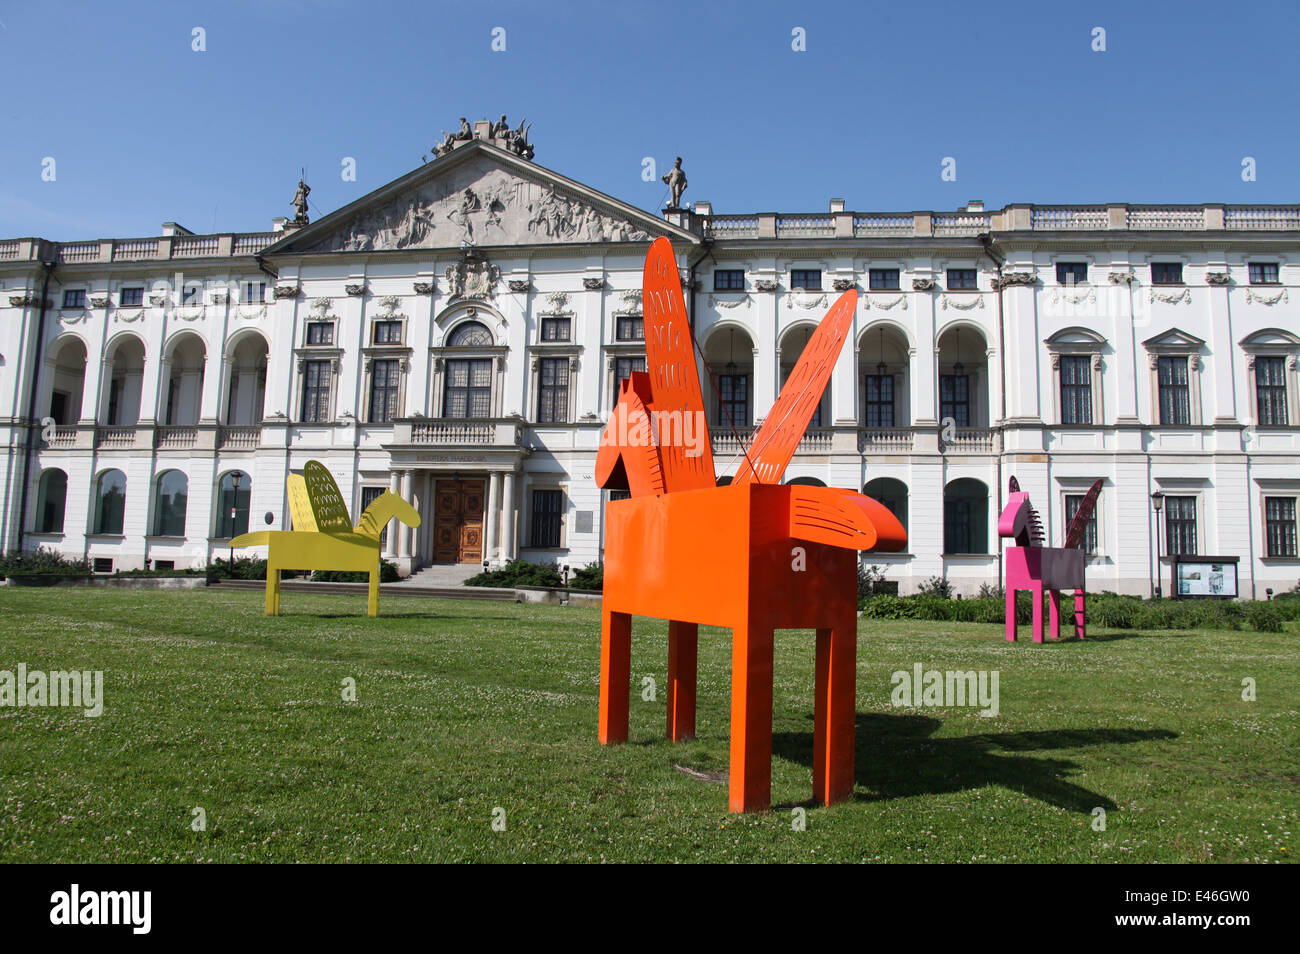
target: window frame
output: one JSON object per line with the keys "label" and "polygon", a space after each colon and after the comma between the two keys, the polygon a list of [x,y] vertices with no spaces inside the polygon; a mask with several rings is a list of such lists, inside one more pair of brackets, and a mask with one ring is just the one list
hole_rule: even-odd
{"label": "window frame", "polygon": [[[644,330],[644,314],[623,314],[615,316],[615,333],[614,342],[622,344],[640,343],[645,341]],[[623,334],[625,326],[632,332],[627,335]]]}
{"label": "window frame", "polygon": [[[124,286],[119,289],[118,298],[118,303],[119,307],[143,307],[144,299],[144,286]],[[128,294],[130,294],[130,300],[128,300]]]}
{"label": "window frame", "polygon": [[[1101,515],[1103,491],[1096,499],[1092,513],[1086,526],[1082,549],[1088,558],[1100,558],[1104,556],[1102,548]],[[1066,489],[1062,491],[1062,539],[1066,530],[1070,526],[1075,514],[1087,495],[1087,490],[1081,489]],[[1089,534],[1092,538],[1093,548],[1088,549]],[[1073,500],[1074,506],[1070,507]]]}
{"label": "window frame", "polygon": [[[887,372],[883,375],[870,373],[863,375],[863,427],[872,428],[897,428],[897,391],[894,374]],[[871,389],[873,381],[880,385],[888,382],[889,398],[879,397],[873,398]],[[881,418],[879,422],[873,423],[871,419],[873,407]],[[888,423],[884,423],[882,412],[888,410]]]}
{"label": "window frame", "polygon": [[[337,380],[337,359],[313,357],[309,359],[300,359],[299,363],[300,391],[298,407],[299,411],[299,423],[308,424],[327,424],[333,421],[333,396],[335,384]],[[311,394],[317,394],[318,400],[313,406],[312,414],[308,415],[308,399]],[[328,379],[323,386],[319,382],[319,371],[323,368],[328,375]],[[317,382],[313,384],[309,381],[314,368],[317,373]],[[323,408],[319,401],[323,395]]]}
{"label": "window frame", "polygon": [[713,273],[714,283],[713,288],[714,292],[732,292],[745,290],[745,269],[715,269]]}
{"label": "window frame", "polygon": [[[1247,263],[1249,284],[1254,285],[1280,285],[1280,262],[1255,262],[1251,261]],[[1261,277],[1257,279],[1257,268],[1261,276],[1269,274],[1264,270],[1272,269],[1272,278]]]}
{"label": "window frame", "polygon": [[84,288],[71,288],[63,290],[62,309],[84,309],[86,306],[87,290]]}
{"label": "window frame", "polygon": [[[1184,263],[1179,261],[1153,261],[1148,264],[1151,286],[1182,286],[1186,284],[1183,273]],[[1170,279],[1169,274],[1173,274],[1177,277]],[[1162,277],[1157,277],[1158,273]]]}
{"label": "window frame", "polygon": [[[539,550],[554,550],[565,549],[565,517],[567,513],[567,496],[562,486],[534,484],[530,486],[528,522],[528,549]],[[539,510],[539,495],[547,495],[547,500],[554,499],[558,505],[553,509]],[[549,534],[542,540],[543,531],[554,530],[554,543],[548,542],[551,538]],[[539,523],[539,517],[545,521]]]}
{"label": "window frame", "polygon": [[[1055,266],[1056,280],[1058,285],[1069,287],[1075,287],[1088,284],[1089,265],[1088,261],[1056,261]],[[1070,279],[1070,273],[1078,269],[1082,269],[1082,278]]]}
{"label": "window frame", "polygon": [[901,268],[868,268],[868,291],[895,291],[900,290]]}
{"label": "window frame", "polygon": [[[536,388],[537,399],[535,420],[539,424],[557,425],[571,423],[572,413],[574,358],[567,356],[538,356],[535,360]],[[548,383],[546,379],[548,370],[558,375],[562,371],[563,383],[555,381]]]}
{"label": "window frame", "polygon": [[[1278,493],[1270,494],[1262,494],[1263,538],[1265,546],[1264,559],[1300,559],[1300,502],[1294,494]],[[1269,513],[1269,505],[1273,502],[1287,502],[1291,510],[1289,516],[1271,517]],[[1275,526],[1278,532],[1276,536],[1288,538],[1285,542],[1289,543],[1289,552],[1275,552]]]}
{"label": "window frame", "polygon": [[822,269],[799,269],[791,268],[790,273],[790,290],[815,291],[823,291]]}
{"label": "window frame", "polygon": [[[1173,494],[1166,493],[1163,506],[1164,542],[1163,559],[1175,556],[1200,556],[1200,532],[1199,507],[1200,495],[1183,493]],[[1191,550],[1174,550],[1175,534],[1175,523],[1179,528],[1179,533],[1183,538],[1179,544],[1187,542],[1186,535],[1190,527],[1190,538]],[[1180,511],[1185,505],[1191,514],[1181,513],[1176,521],[1173,512],[1176,503]]]}
{"label": "window frame", "polygon": [[[336,333],[335,321],[331,319],[308,319],[305,323],[303,347],[318,348],[335,347]],[[320,329],[328,329],[328,340],[322,341],[313,341],[313,332]]]}
{"label": "window frame", "polygon": [[978,268],[950,267],[945,270],[945,291],[979,291]]}

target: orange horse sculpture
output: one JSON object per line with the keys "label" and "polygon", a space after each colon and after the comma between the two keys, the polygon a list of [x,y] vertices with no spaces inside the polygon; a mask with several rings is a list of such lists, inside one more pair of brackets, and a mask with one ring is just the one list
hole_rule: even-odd
{"label": "orange horse sculpture", "polygon": [[648,369],[625,380],[597,456],[596,478],[601,487],[629,490],[631,497],[608,503],[602,627],[599,739],[602,744],[624,742],[628,737],[631,615],[669,619],[667,733],[674,742],[694,737],[698,627],[700,623],[733,629],[729,809],[738,812],[766,809],[770,803],[774,629],[816,629],[813,784],[815,801],[827,804],[850,797],[854,783],[857,551],[902,551],[907,535],[896,517],[881,504],[852,490],[779,484],[823,392],[852,322],[858,294],[853,289],[840,296],[817,328],[729,485],[717,487],[710,444],[691,442],[690,434],[707,434],[704,407],[675,257],[667,238],[654,242],[645,262],[643,296]]}

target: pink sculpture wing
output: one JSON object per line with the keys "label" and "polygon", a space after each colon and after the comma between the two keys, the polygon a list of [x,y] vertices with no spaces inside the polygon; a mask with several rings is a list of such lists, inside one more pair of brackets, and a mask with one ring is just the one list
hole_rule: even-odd
{"label": "pink sculpture wing", "polygon": [[763,424],[755,435],[746,457],[732,483],[779,483],[820,401],[844,342],[849,333],[857,301],[857,291],[851,288],[837,299],[812,335]]}
{"label": "pink sculpture wing", "polygon": [[669,492],[716,487],[714,466],[699,378],[675,255],[668,239],[661,237],[653,243],[646,257],[643,278],[643,306],[648,371],[651,385],[651,410],[657,429],[659,455],[665,488]]}
{"label": "pink sculpture wing", "polygon": [[1076,512],[1067,529],[1064,544],[1066,549],[1079,547],[1083,542],[1086,529],[1102,487],[1103,481],[1099,479],[1093,483]]}

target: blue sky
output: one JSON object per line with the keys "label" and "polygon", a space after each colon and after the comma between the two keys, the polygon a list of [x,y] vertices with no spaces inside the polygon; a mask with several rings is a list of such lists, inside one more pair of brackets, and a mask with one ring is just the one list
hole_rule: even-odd
{"label": "blue sky", "polygon": [[[7,90],[0,104],[0,235],[77,239],[158,234],[160,222],[175,220],[195,231],[266,230],[272,216],[287,215],[300,167],[306,167],[316,218],[411,170],[460,116],[529,118],[538,163],[647,210],[664,205],[665,186],[641,180],[643,157],[655,157],[661,174],[681,154],[690,181],[686,201],[709,199],[717,212],[818,211],[839,195],[856,211],[951,210],[976,197],[989,203],[1187,202],[1296,203],[1300,129],[1295,120],[1300,5],[1293,0],[1242,5],[1193,2],[988,3],[854,2],[425,3],[331,0],[82,3],[0,3],[0,57]],[[957,181],[941,181],[941,161],[956,158]],[[357,182],[342,181],[343,157],[356,159]],[[1257,181],[1242,181],[1242,159],[1255,158]],[[1106,52],[1093,52],[1093,27],[1105,28]],[[205,30],[206,52],[191,50],[195,27]],[[491,50],[495,27],[505,28],[505,52]],[[41,180],[44,158],[55,158],[55,181]],[[794,28],[805,30],[806,51],[792,50]]]}

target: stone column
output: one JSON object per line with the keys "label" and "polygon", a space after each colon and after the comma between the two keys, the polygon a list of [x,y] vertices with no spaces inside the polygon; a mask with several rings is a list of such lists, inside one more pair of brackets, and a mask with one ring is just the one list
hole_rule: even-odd
{"label": "stone column", "polygon": [[[398,536],[398,559],[409,560],[411,553],[411,539],[412,529],[398,520],[397,524]],[[409,469],[400,473],[400,497],[409,502],[411,498],[412,482],[412,473]]]}
{"label": "stone column", "polygon": [[513,471],[509,471],[504,474],[504,484],[501,517],[502,522],[501,537],[502,558],[506,561],[516,558],[516,505],[515,494],[516,476]]}
{"label": "stone column", "polygon": [[[383,556],[388,559],[394,559],[397,555],[397,530],[399,523],[395,518],[390,520],[387,529],[386,541]],[[393,469],[390,473],[390,492],[397,494],[400,490],[400,472]]]}
{"label": "stone column", "polygon": [[485,558],[491,561],[495,565],[500,564],[498,527],[501,520],[501,494],[502,476],[501,472],[494,471],[489,474],[489,487],[485,534]]}

